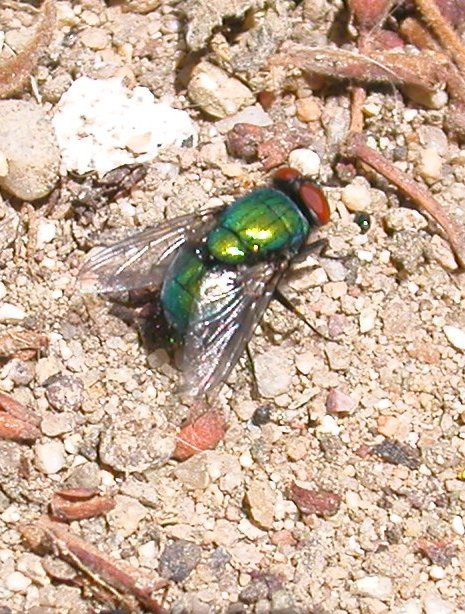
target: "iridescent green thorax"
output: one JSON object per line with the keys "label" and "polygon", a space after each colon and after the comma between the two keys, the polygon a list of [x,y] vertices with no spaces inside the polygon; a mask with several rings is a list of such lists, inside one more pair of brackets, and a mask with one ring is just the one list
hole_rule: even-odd
{"label": "iridescent green thorax", "polygon": [[168,324],[174,328],[179,334],[183,334],[186,330],[194,303],[198,296],[201,283],[206,270],[204,264],[193,249],[191,250],[181,250],[168,269],[162,289],[161,294],[161,301]]}
{"label": "iridescent green thorax", "polygon": [[234,203],[221,214],[218,222],[218,226],[209,233],[207,243],[209,253],[220,262],[231,264],[246,263],[266,258],[273,252],[288,250],[290,257],[296,253],[307,238],[310,228],[309,223],[292,200],[280,191],[270,188],[264,188],[253,192]]}

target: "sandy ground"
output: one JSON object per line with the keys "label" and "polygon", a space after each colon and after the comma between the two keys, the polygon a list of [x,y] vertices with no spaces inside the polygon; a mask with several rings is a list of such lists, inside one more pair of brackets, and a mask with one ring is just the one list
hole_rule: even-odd
{"label": "sandy ground", "polygon": [[[41,437],[31,444],[0,440],[0,612],[87,613],[112,609],[111,597],[103,591],[97,599],[89,581],[79,582],[74,568],[52,556],[33,553],[23,537],[23,527],[45,514],[54,491],[70,487],[95,488],[115,501],[117,507],[100,517],[71,522],[71,530],[109,555],[155,578],[169,578],[168,589],[156,594],[170,613],[217,613],[440,613],[465,611],[465,482],[458,478],[465,465],[465,357],[460,345],[465,329],[464,276],[456,270],[448,242],[390,186],[377,176],[357,174],[347,188],[334,173],[335,136],[347,129],[349,101],[344,85],[314,96],[303,84],[280,96],[268,112],[271,118],[311,131],[321,163],[319,177],[333,209],[332,222],[320,232],[342,260],[319,259],[300,264],[281,288],[313,324],[337,343],[321,338],[278,304],[272,303],[249,346],[258,381],[244,356],[225,385],[199,409],[220,411],[228,425],[220,444],[181,463],[170,459],[180,425],[194,411],[175,394],[180,375],[164,350],[146,351],[133,328],[110,312],[111,304],[97,297],[82,298],[74,284],[94,233],[109,228],[146,226],[167,217],[226,202],[268,180],[260,162],[247,163],[225,154],[225,135],[186,97],[185,80],[175,69],[185,52],[185,23],[178,6],[168,3],[144,15],[92,0],[84,2],[58,2],[59,20],[51,47],[39,66],[37,82],[44,109],[51,112],[71,79],[84,74],[99,79],[121,74],[189,112],[199,132],[199,143],[191,148],[169,148],[147,166],[147,176],[124,198],[75,207],[71,200],[76,181],[64,178],[54,206],[36,205],[34,214],[23,209],[17,238],[3,232],[0,256],[1,304],[12,304],[25,314],[4,317],[0,333],[16,328],[41,332],[49,338],[49,348],[34,360],[9,359],[0,370],[0,388],[41,415]],[[441,203],[464,205],[465,152],[441,130],[447,106],[428,110],[387,87],[368,94],[365,128],[376,146],[431,189]],[[12,42],[26,38],[35,19],[22,5],[0,3],[0,19]],[[304,25],[303,5],[282,4],[289,36]],[[308,513],[292,487],[294,483],[321,496],[319,513]],[[315,37],[323,43],[340,3],[327,1]],[[296,119],[296,101],[311,97],[316,119],[306,123]],[[372,228],[364,235],[353,222],[353,210],[360,208],[372,214]],[[2,216],[19,203],[4,193]]]}

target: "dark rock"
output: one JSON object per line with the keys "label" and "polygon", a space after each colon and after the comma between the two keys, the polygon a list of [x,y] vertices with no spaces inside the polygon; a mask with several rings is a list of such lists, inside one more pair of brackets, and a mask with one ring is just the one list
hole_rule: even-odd
{"label": "dark rock", "polygon": [[199,562],[202,554],[202,549],[197,545],[191,542],[184,540],[178,540],[168,544],[161,555],[159,566],[159,572],[162,577],[175,582],[180,582],[186,579]]}

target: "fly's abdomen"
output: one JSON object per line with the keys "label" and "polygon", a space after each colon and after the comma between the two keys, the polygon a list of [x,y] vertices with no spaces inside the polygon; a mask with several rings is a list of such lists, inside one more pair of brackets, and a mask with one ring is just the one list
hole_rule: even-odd
{"label": "fly's abdomen", "polygon": [[288,250],[290,256],[295,254],[307,238],[310,228],[308,222],[291,199],[281,192],[274,189],[263,189],[255,191],[234,203],[224,211],[220,218],[218,226],[208,234],[208,249],[211,255],[221,262],[232,264],[245,263],[259,259],[265,258],[272,253]]}
{"label": "fly's abdomen", "polygon": [[205,265],[196,253],[194,248],[187,248],[181,250],[167,270],[161,292],[161,302],[165,316],[169,325],[173,327],[182,336],[186,331],[195,301],[197,300],[202,279],[205,273]]}

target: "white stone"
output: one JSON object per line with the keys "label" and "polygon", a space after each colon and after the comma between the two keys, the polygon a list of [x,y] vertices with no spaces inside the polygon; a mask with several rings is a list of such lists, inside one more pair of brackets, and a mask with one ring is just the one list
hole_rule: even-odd
{"label": "white stone", "polygon": [[422,607],[420,602],[416,599],[412,599],[399,605],[395,606],[391,612],[391,614],[422,614]]}
{"label": "white stone", "polygon": [[349,211],[362,211],[369,208],[371,203],[371,196],[369,188],[364,183],[354,180],[351,184],[347,185],[342,191],[341,198]]}
{"label": "white stone", "polygon": [[289,391],[292,381],[293,369],[286,351],[278,347],[274,347],[267,351],[254,357],[254,366],[259,393],[262,397],[269,398],[274,398]]}
{"label": "white stone", "polygon": [[10,303],[5,302],[0,305],[0,322],[5,323],[15,323],[20,321],[24,319],[26,315],[25,311],[20,307]]}
{"label": "white stone", "polygon": [[453,604],[440,598],[437,594],[431,593],[427,593],[423,599],[424,610],[425,614],[451,614],[458,611]]}
{"label": "white stone", "polygon": [[9,574],[5,579],[5,585],[7,589],[11,591],[16,593],[20,593],[24,594],[27,590],[31,583],[31,580],[20,572],[16,571]]}
{"label": "white stone", "polygon": [[461,536],[465,535],[465,528],[463,520],[461,516],[456,515],[452,518],[451,527],[455,534]]}
{"label": "white stone", "polygon": [[418,167],[419,174],[426,180],[436,180],[440,178],[442,170],[443,161],[437,150],[430,148],[422,150]]}
{"label": "white stone", "polygon": [[383,576],[374,575],[361,578],[355,582],[355,592],[360,595],[377,599],[384,601],[390,599],[393,594],[393,586],[392,581],[389,577]]}
{"label": "white stone", "polygon": [[445,325],[443,330],[448,340],[453,347],[460,350],[465,351],[465,331],[455,326]]}
{"label": "white stone", "polygon": [[56,234],[56,227],[54,223],[49,221],[43,220],[39,222],[37,230],[37,246],[39,249],[43,248],[45,244],[51,242],[55,238]]}
{"label": "white stone", "polygon": [[149,161],[155,158],[159,149],[164,146],[175,145],[181,146],[184,141],[190,138],[196,139],[196,133],[193,123],[186,112],[174,109],[165,103],[156,103],[153,94],[146,87],[136,87],[132,90],[127,89],[120,78],[97,80],[86,77],[79,77],[63,95],[56,107],[53,123],[62,156],[61,172],[76,171],[81,174],[94,170],[101,176],[107,172],[124,164]]}
{"label": "white stone", "polygon": [[365,333],[370,331],[374,328],[376,321],[376,316],[377,314],[375,310],[370,308],[362,310],[359,316],[359,325],[361,333]]}
{"label": "white stone", "polygon": [[6,287],[4,283],[0,281],[0,300],[3,300],[5,297],[7,293],[7,291]]}
{"label": "white stone", "polygon": [[438,565],[431,565],[430,569],[429,570],[429,575],[431,579],[435,580],[435,581],[444,579],[446,575],[445,569],[442,567]]}
{"label": "white stone", "polygon": [[321,420],[321,423],[317,426],[316,431],[320,433],[328,434],[337,436],[340,432],[340,428],[337,423],[336,419],[330,415],[324,415]]}
{"label": "white stone", "polygon": [[64,447],[62,443],[57,441],[38,444],[35,451],[36,455],[36,465],[39,470],[40,471],[46,474],[53,474],[59,472],[64,466],[66,462]]}
{"label": "white stone", "polygon": [[292,151],[289,156],[288,160],[291,167],[299,171],[304,175],[309,176],[317,176],[320,172],[321,161],[319,155],[310,149],[300,148]]}

